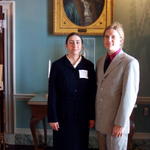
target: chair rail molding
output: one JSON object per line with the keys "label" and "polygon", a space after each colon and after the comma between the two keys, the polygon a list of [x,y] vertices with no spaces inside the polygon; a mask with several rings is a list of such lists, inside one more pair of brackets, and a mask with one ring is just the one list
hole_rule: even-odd
{"label": "chair rail molding", "polygon": [[137,99],[137,104],[150,104],[150,95],[149,97],[145,97],[139,96]]}

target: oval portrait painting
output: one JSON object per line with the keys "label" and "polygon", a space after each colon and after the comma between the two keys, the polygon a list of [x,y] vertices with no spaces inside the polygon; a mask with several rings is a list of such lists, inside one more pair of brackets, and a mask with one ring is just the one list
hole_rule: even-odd
{"label": "oval portrait painting", "polygon": [[82,26],[87,26],[93,23],[98,19],[102,12],[104,5],[104,0],[63,0],[64,9],[67,16],[70,20],[72,22],[77,25]]}

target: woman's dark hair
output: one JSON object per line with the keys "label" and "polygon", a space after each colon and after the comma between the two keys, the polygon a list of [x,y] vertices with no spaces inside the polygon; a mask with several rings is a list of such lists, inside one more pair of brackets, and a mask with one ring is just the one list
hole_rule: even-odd
{"label": "woman's dark hair", "polygon": [[70,33],[68,36],[67,36],[65,44],[66,43],[67,44],[70,37],[75,35],[79,37],[80,37],[82,43],[83,45],[83,40],[81,36],[77,33],[75,32]]}

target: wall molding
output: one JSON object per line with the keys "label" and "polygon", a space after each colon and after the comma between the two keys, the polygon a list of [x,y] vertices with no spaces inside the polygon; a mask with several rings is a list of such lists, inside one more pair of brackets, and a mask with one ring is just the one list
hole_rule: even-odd
{"label": "wall molding", "polygon": [[5,117],[4,115],[5,125],[5,132],[10,133],[12,133],[14,129],[14,126],[13,122],[14,118],[14,107],[13,109],[14,104],[13,95],[13,80],[14,74],[13,69],[15,66],[14,61],[15,57],[14,53],[15,49],[15,2],[13,1],[0,1],[0,5],[2,6],[2,10],[4,15],[5,22],[4,31],[4,76],[5,80],[4,85],[4,95],[5,93],[4,101]]}
{"label": "wall molding", "polygon": [[150,104],[150,97],[143,97],[139,96],[137,99],[137,104]]}
{"label": "wall molding", "polygon": [[146,139],[150,139],[150,132],[148,133],[140,132],[136,132],[133,137],[133,139],[142,139],[140,140]]}
{"label": "wall molding", "polygon": [[[28,128],[15,128],[15,134],[22,134],[31,135],[31,130]],[[36,129],[37,136],[38,135],[44,135],[44,130],[42,129]],[[51,129],[47,129],[47,135],[52,135],[52,130]]]}

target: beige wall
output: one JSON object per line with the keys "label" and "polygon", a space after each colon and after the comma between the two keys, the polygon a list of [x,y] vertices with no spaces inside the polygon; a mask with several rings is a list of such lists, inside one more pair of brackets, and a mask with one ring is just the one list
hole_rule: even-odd
{"label": "beige wall", "polygon": [[150,96],[149,92],[150,86],[150,81],[149,77],[150,71],[150,62],[149,64],[150,52],[149,48],[150,46],[150,28],[149,30],[150,24],[150,8],[149,10],[150,4],[150,0],[114,0],[114,20],[122,23],[124,27],[126,39],[125,40],[125,45],[124,47],[128,53],[129,53],[136,57],[139,61],[140,62],[141,74],[140,88],[139,95],[142,96]]}

